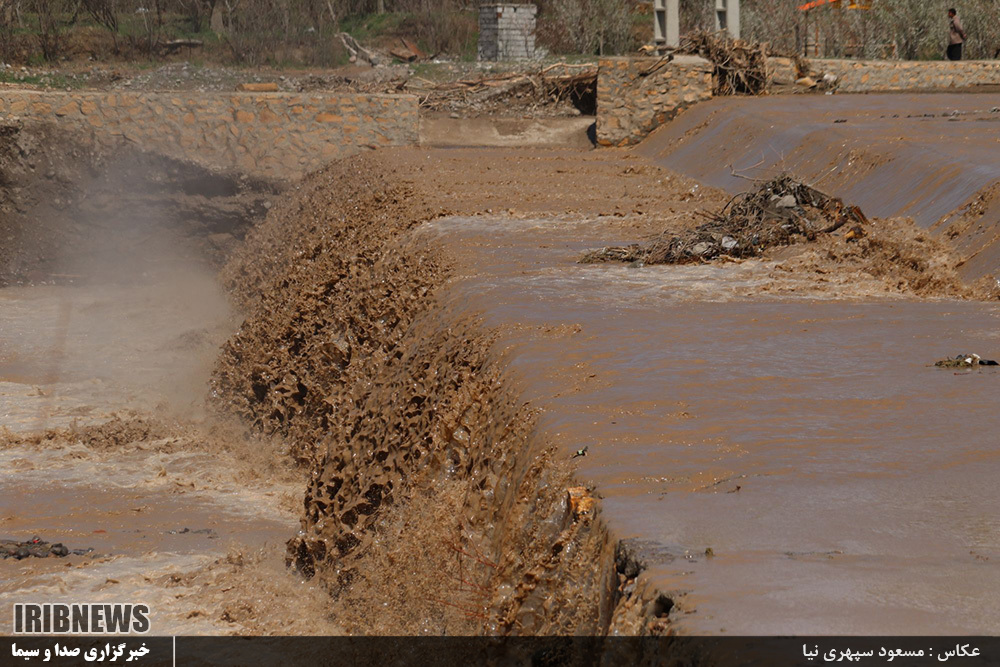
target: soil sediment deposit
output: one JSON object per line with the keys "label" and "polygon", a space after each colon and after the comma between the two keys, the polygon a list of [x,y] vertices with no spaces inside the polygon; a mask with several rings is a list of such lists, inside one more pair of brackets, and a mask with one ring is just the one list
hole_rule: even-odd
{"label": "soil sediment deposit", "polygon": [[[710,185],[712,153],[680,155],[686,144],[740,119],[756,100],[741,100],[712,112],[668,147],[660,130],[636,150],[391,148],[340,160],[294,183],[266,183],[129,151],[80,154],[79,173],[51,179],[10,146],[43,146],[54,130],[24,126],[6,134],[3,200],[7,233],[26,241],[5,251],[0,374],[4,487],[16,490],[0,498],[0,538],[94,550],[52,558],[4,558],[0,599],[127,598],[142,591],[158,633],[336,634],[996,633],[994,602],[976,593],[997,582],[995,398],[992,367],[934,367],[934,361],[968,351],[995,358],[996,268],[953,239],[938,230],[961,218],[992,240],[995,180],[984,176],[931,220],[919,198],[888,213],[844,189],[852,171],[827,188],[789,158],[781,165],[795,180],[860,208],[843,225],[794,229],[760,252],[726,253],[726,235],[703,225],[728,215],[733,195]],[[718,253],[688,253],[681,264],[578,261],[588,250],[638,247],[705,234]],[[926,95],[906,103],[936,118],[955,105],[953,95]],[[927,166],[928,178],[966,187],[964,172]],[[896,139],[867,136],[866,156],[893,152]],[[715,185],[752,193],[761,181],[735,178]],[[874,112],[837,107],[849,122]],[[61,209],[50,204],[62,190],[75,193]],[[974,173],[1000,169],[995,152]],[[783,194],[752,199],[776,210]],[[137,235],[124,246],[104,228]],[[812,108],[815,97],[782,103]]]}

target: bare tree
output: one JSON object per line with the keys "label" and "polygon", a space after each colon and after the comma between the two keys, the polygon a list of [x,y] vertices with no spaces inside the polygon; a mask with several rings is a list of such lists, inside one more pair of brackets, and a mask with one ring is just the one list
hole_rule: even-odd
{"label": "bare tree", "polygon": [[632,30],[632,16],[628,3],[621,0],[554,0],[551,4],[551,18],[564,33],[567,40],[577,52],[588,54],[615,54],[629,52],[634,48]]}
{"label": "bare tree", "polygon": [[62,36],[58,19],[63,3],[59,0],[25,0],[25,9],[36,16],[37,28],[36,37],[44,58],[50,61],[55,60],[60,54],[62,50]]}

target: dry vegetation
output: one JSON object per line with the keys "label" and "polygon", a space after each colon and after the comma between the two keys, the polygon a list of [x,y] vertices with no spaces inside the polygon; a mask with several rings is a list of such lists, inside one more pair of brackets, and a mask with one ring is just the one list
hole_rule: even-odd
{"label": "dry vegetation", "polygon": [[[337,35],[344,31],[370,47],[397,45],[402,36],[411,40],[426,54],[466,60],[475,59],[478,33],[478,0],[0,0],[0,61],[17,64],[81,60],[100,61],[158,60],[178,53],[186,58],[260,66],[334,66],[347,64],[349,56]],[[820,54],[829,57],[932,59],[943,57],[947,33],[946,10],[955,0],[872,0],[870,10],[850,10],[843,2],[804,13],[797,10],[802,0],[744,0],[742,10],[743,37],[750,43],[767,43],[773,52],[803,54],[807,35],[819,36]],[[651,1],[645,0],[538,0],[537,45],[547,53],[592,55],[631,53],[652,37]],[[968,0],[957,5],[969,35],[966,58],[995,58],[1000,50],[1000,4],[992,0]],[[681,2],[681,33],[713,29],[711,2]]]}
{"label": "dry vegetation", "polygon": [[[820,34],[820,54],[827,57],[923,59],[942,59],[947,43],[948,29],[947,8],[957,8],[969,36],[964,54],[967,59],[985,59],[996,58],[1000,49],[1000,3],[990,0],[872,0],[870,10],[853,10],[846,7],[824,7],[809,12],[807,27],[805,14],[796,10],[803,0],[744,0],[741,6],[742,36],[751,41],[767,42],[779,51],[804,53],[806,29],[813,35]],[[708,27],[709,17],[695,17],[695,26]]]}
{"label": "dry vegetation", "polygon": [[[427,54],[474,60],[478,33],[478,4],[476,0],[0,0],[0,61],[19,64],[73,60],[111,61],[160,59],[178,52],[188,57],[245,64],[328,66],[347,64],[348,56],[338,36],[343,31],[372,47],[398,42],[401,36],[413,40]],[[643,15],[643,3],[632,0],[540,0],[539,4],[539,45],[552,53],[598,54],[631,52],[638,47],[652,27],[649,17]]]}

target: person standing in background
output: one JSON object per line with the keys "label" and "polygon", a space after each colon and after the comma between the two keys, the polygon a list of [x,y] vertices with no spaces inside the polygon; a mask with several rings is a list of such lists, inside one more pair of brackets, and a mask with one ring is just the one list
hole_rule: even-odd
{"label": "person standing in background", "polygon": [[962,59],[963,44],[966,39],[966,33],[955,8],[948,9],[949,23],[949,43],[947,49],[947,58],[952,61],[958,61]]}

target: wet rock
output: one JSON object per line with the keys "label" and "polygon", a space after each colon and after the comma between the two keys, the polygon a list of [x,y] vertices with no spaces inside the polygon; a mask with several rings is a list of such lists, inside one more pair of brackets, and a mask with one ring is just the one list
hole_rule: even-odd
{"label": "wet rock", "polygon": [[10,540],[0,540],[0,559],[13,558],[19,560],[32,557],[36,558],[63,557],[70,555],[84,555],[91,553],[94,549],[77,549],[71,550],[61,543],[49,543],[35,536],[30,540],[21,542]]}
{"label": "wet rock", "polygon": [[775,202],[775,205],[779,208],[792,208],[798,205],[798,203],[795,196],[791,194],[788,194],[778,198]]}
{"label": "wet rock", "polygon": [[676,547],[669,547],[658,542],[636,538],[627,538],[617,543],[615,559],[617,572],[627,579],[634,579],[643,571],[652,566],[663,565],[671,563],[684,554],[682,550]]}

